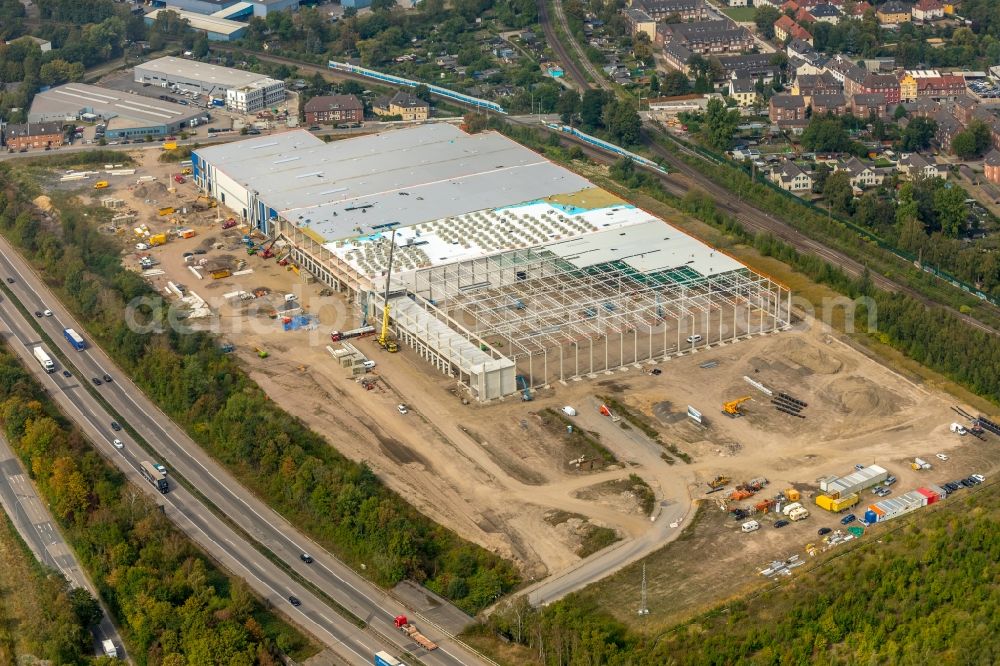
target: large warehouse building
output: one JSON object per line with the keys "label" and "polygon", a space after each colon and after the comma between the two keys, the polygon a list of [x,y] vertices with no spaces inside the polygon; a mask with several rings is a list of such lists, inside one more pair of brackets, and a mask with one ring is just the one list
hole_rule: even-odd
{"label": "large warehouse building", "polygon": [[477,400],[487,401],[534,387],[663,358],[701,346],[779,329],[789,324],[789,290],[496,132],[469,135],[449,124],[431,124],[326,144],[304,130],[198,149],[192,156],[197,184],[267,235],[287,240],[291,259],[330,287],[355,293],[360,317],[380,318],[390,249],[395,231],[389,306],[397,338],[443,372],[457,378]]}
{"label": "large warehouse building", "polygon": [[81,83],[69,83],[35,94],[29,114],[29,121],[34,123],[51,121],[66,122],[101,119],[106,121],[106,136],[110,139],[168,135],[188,126],[192,119],[202,116],[205,112],[194,108],[119,91]]}
{"label": "large warehouse building", "polygon": [[252,113],[282,103],[285,98],[284,82],[257,73],[198,62],[193,60],[171,57],[164,57],[138,65],[134,69],[134,78],[136,82],[191,91],[198,94],[225,99],[227,108],[243,113]]}

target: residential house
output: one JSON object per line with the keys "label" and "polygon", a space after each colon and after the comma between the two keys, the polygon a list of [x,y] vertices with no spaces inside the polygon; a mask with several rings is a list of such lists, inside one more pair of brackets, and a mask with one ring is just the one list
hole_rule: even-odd
{"label": "residential house", "polygon": [[917,82],[912,72],[904,70],[899,75],[900,101],[914,101],[917,97]]}
{"label": "residential house", "polygon": [[634,0],[630,3],[630,7],[640,9],[644,11],[655,20],[660,21],[672,16],[676,16],[683,22],[706,21],[710,18],[706,5],[705,0]]}
{"label": "residential house", "polygon": [[800,7],[794,14],[793,19],[802,26],[810,23],[815,23],[817,19],[810,13],[810,10],[803,7]]}
{"label": "residential house", "polygon": [[762,103],[762,97],[759,91],[757,90],[755,81],[751,79],[731,79],[729,82],[729,89],[728,94],[736,101],[738,106],[742,108],[749,108]]}
{"label": "residential house", "polygon": [[935,116],[942,107],[940,103],[928,97],[918,98],[909,114],[914,117],[918,117],[931,118]]}
{"label": "residential house", "polygon": [[808,103],[812,110],[812,115],[824,115],[828,113],[835,115],[845,115],[848,111],[848,105],[845,97],[843,93],[839,91],[812,95],[808,97]]}
{"label": "residential house", "polygon": [[944,176],[939,169],[933,156],[924,156],[919,153],[910,153],[902,157],[897,164],[897,168],[900,174],[911,180],[922,178],[934,177],[939,178]]}
{"label": "residential house", "polygon": [[861,2],[857,2],[850,6],[845,6],[844,9],[846,15],[853,18],[862,18],[866,12],[874,10],[873,6],[866,0],[862,0]]}
{"label": "residential house", "polygon": [[904,23],[910,22],[912,17],[912,6],[897,0],[890,0],[876,8],[876,18],[881,25],[898,25]]}
{"label": "residential house", "polygon": [[702,55],[736,53],[750,50],[754,45],[752,36],[748,30],[729,21],[700,21],[691,23],[660,24],[657,31],[662,34],[663,43],[679,43],[693,53],[697,53]]}
{"label": "residential house", "polygon": [[[849,78],[854,81],[861,81],[866,73],[866,71],[844,56],[839,54],[834,56],[825,62],[823,67],[825,71],[830,73],[833,77],[844,85],[846,93],[847,79]],[[847,92],[850,95],[854,93]]]}
{"label": "residential house", "polygon": [[785,49],[786,53],[789,58],[796,58],[809,62],[814,62],[823,57],[813,47],[811,43],[798,39],[793,39],[786,45]]}
{"label": "residential house", "polygon": [[17,152],[32,149],[44,149],[62,145],[64,138],[61,122],[43,122],[41,123],[13,124],[5,125],[2,129],[4,145],[10,150]]}
{"label": "residential house", "polygon": [[944,4],[938,0],[919,0],[912,8],[912,19],[919,22],[926,23],[944,18]]}
{"label": "residential house", "polygon": [[749,6],[749,0],[726,0],[729,7],[745,7]]}
{"label": "residential house", "polygon": [[786,15],[782,15],[774,24],[775,36],[779,41],[784,42],[790,39],[798,39],[812,45],[813,41],[812,35],[804,28],[797,23],[790,17]]}
{"label": "residential house", "polygon": [[734,78],[749,78],[755,81],[761,80],[768,84],[780,77],[781,71],[780,66],[771,64],[772,53],[752,53],[740,55],[720,56],[717,59],[722,71],[725,81]]}
{"label": "residential house", "polygon": [[795,81],[791,89],[792,94],[802,95],[808,97],[825,94],[836,93],[841,93],[844,87],[829,72],[825,72],[817,75],[803,75],[796,77]]}
{"label": "residential house", "polygon": [[[861,93],[851,96],[851,110],[854,116],[861,118],[880,117],[884,117],[888,115],[890,108],[886,101],[885,95],[880,93]],[[892,107],[894,111],[895,106]]]}
{"label": "residential house", "polygon": [[[669,41],[663,47],[663,53],[665,61],[672,67],[687,75],[692,74],[688,63],[690,58],[693,54],[691,50],[686,47],[678,41]],[[658,30],[658,36],[662,34]]]}
{"label": "residential house", "polygon": [[917,97],[927,97],[938,100],[947,99],[952,100],[957,98],[966,94],[966,87],[964,77],[957,75],[943,75],[936,77],[925,77],[917,78]]}
{"label": "residential house", "polygon": [[820,4],[809,9],[808,13],[812,16],[814,20],[833,24],[837,24],[842,16],[841,11],[831,4]]}
{"label": "residential house", "polygon": [[770,175],[770,179],[780,187],[791,192],[807,192],[811,190],[813,185],[813,181],[812,177],[793,162],[789,160],[784,162],[780,167],[771,171]]}
{"label": "residential house", "polygon": [[372,108],[374,114],[381,116],[399,116],[406,121],[416,121],[429,119],[430,111],[430,104],[410,93],[400,91],[390,98],[380,97],[373,101]]}
{"label": "residential house", "polygon": [[656,38],[656,21],[645,11],[636,7],[630,7],[623,10],[623,14],[631,36],[634,37],[640,33],[646,34],[649,38],[651,43],[655,42]]}
{"label": "residential house", "polygon": [[952,141],[957,134],[962,131],[963,127],[954,116],[942,107],[932,117],[938,125],[935,134],[935,140],[942,150],[947,151],[951,150]]}
{"label": "residential house", "polygon": [[806,107],[804,97],[800,95],[781,94],[771,96],[769,103],[769,119],[773,122],[778,122],[784,120],[804,120]]}
{"label": "residential house", "polygon": [[1000,150],[994,149],[989,152],[985,157],[984,162],[984,175],[987,181],[1000,186]]}
{"label": "residential house", "polygon": [[900,89],[899,80],[893,74],[886,74],[870,73],[856,66],[845,71],[844,86],[845,95],[852,97],[858,94],[881,94],[885,95],[887,105],[893,108],[900,103]]}
{"label": "residential house", "polygon": [[353,123],[361,123],[363,119],[364,108],[362,102],[356,97],[352,95],[329,95],[310,98],[305,104],[304,109],[305,120],[307,124],[340,123],[348,122]]}
{"label": "residential house", "polygon": [[858,189],[864,189],[870,187],[881,185],[884,180],[884,175],[878,172],[871,166],[866,164],[856,157],[852,157],[843,162],[838,162],[834,167],[834,172],[842,171],[848,174],[852,186]]}

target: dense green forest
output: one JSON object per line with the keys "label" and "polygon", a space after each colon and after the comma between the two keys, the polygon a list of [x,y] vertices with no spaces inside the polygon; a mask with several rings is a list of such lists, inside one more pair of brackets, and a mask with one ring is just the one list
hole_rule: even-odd
{"label": "dense green forest", "polygon": [[69,204],[61,208],[59,228],[41,226],[27,195],[35,190],[30,183],[19,185],[7,167],[0,168],[0,230],[26,253],[95,337],[150,396],[212,454],[292,522],[307,531],[330,550],[385,586],[411,577],[474,613],[520,582],[515,566],[432,522],[383,485],[368,467],[343,458],[325,439],[279,408],[249,379],[231,356],[221,353],[216,339],[208,334],[177,330],[167,324],[165,310],[150,314],[165,332],[151,335],[132,331],[122,316],[126,304],[139,297],[159,298],[139,275],[123,268],[117,240],[98,234],[93,223],[104,213]]}
{"label": "dense green forest", "polygon": [[22,539],[6,514],[0,514],[0,630],[0,664],[14,664],[31,656],[58,664],[81,664],[92,652],[93,639],[89,628],[98,622],[103,614],[98,603],[85,588],[73,588],[62,573],[39,563]]}
{"label": "dense green forest", "polygon": [[[73,548],[120,625],[132,658],[139,664],[278,664],[277,651],[293,654],[310,646],[301,635],[266,612],[242,581],[227,578],[187,540],[140,490],[129,485],[118,471],[106,462],[73,426],[68,424],[16,357],[5,348],[0,348],[0,419],[4,432],[36,483],[42,500],[47,502]],[[79,654],[81,643],[89,654],[92,645],[88,631],[83,637],[68,624],[61,642],[46,632],[44,624],[38,627],[38,637],[51,645],[45,652],[58,664],[84,663]],[[52,605],[52,621],[64,618],[66,606]],[[54,604],[66,596],[56,587],[47,591]],[[78,602],[67,607],[84,609],[88,606]]]}

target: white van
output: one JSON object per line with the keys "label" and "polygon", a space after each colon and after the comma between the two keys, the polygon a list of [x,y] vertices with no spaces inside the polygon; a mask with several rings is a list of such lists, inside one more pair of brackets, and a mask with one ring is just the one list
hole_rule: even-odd
{"label": "white van", "polygon": [[577,410],[571,406],[566,405],[560,410],[565,414],[569,416],[577,416]]}
{"label": "white van", "polygon": [[756,520],[752,520],[742,524],[741,528],[743,533],[747,533],[755,531],[760,528],[760,524]]}
{"label": "white van", "polygon": [[686,340],[689,344],[693,344],[701,341],[703,337],[699,334],[694,334],[687,337]]}

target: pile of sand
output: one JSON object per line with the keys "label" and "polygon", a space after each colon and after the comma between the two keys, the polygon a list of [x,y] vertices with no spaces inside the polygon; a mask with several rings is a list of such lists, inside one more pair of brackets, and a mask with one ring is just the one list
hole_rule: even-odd
{"label": "pile of sand", "polygon": [[134,196],[141,199],[147,199],[156,198],[167,194],[169,189],[162,183],[154,181],[137,185],[133,192]]}
{"label": "pile of sand", "polygon": [[834,407],[837,411],[854,416],[867,416],[882,412],[889,413],[899,410],[898,397],[867,379],[860,377],[843,377],[832,381],[820,395]]}
{"label": "pile of sand", "polygon": [[787,340],[784,346],[783,354],[788,360],[808,369],[817,374],[835,374],[842,369],[843,363],[826,352],[802,339],[793,337]]}
{"label": "pile of sand", "polygon": [[40,195],[33,200],[33,203],[40,209],[46,212],[51,212],[53,208],[50,197],[44,195]]}

